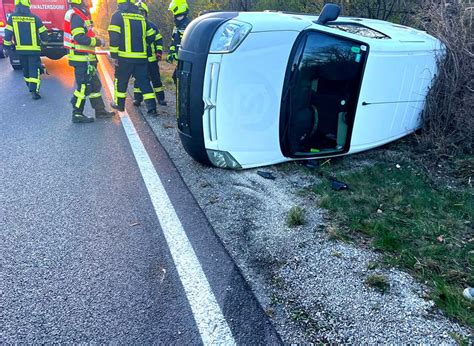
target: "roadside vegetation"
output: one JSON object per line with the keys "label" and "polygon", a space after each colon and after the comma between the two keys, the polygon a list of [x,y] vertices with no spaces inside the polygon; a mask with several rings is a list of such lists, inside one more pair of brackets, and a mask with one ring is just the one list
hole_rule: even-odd
{"label": "roadside vegetation", "polygon": [[[325,180],[314,188],[314,192],[320,196],[319,203],[326,210],[333,223],[330,227],[330,232],[333,238],[369,246],[384,253],[383,265],[395,266],[408,271],[431,288],[430,298],[448,314],[470,326],[474,326],[474,305],[463,298],[462,292],[465,287],[474,285],[473,267],[474,263],[474,192],[472,188],[459,186],[446,187],[440,184],[433,184],[433,180],[414,162],[408,159],[404,161],[387,159],[386,150],[382,149],[377,155],[373,155],[359,168],[353,169],[357,162],[365,157],[345,159],[335,164],[327,163],[318,173],[325,175],[330,174],[350,185],[347,191],[333,191]],[[374,277],[366,282],[369,286],[386,286]],[[395,145],[393,149],[404,149]],[[334,229],[338,229],[336,237]]]}
{"label": "roadside vegetation", "polygon": [[300,226],[305,224],[305,220],[304,209],[299,206],[293,206],[289,211],[287,217],[287,225],[290,227],[295,227]]}

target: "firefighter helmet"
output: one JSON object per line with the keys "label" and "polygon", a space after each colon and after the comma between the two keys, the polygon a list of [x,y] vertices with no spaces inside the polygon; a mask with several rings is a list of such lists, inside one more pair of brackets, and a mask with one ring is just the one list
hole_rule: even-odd
{"label": "firefighter helmet", "polygon": [[31,6],[30,0],[15,0],[14,2],[15,6],[20,4],[24,6],[29,7]]}
{"label": "firefighter helmet", "polygon": [[145,12],[148,17],[149,14],[149,9],[145,2],[139,1],[136,5],[138,6],[139,10]]}
{"label": "firefighter helmet", "polygon": [[187,12],[189,8],[186,0],[172,0],[169,6],[169,10],[173,13],[174,16],[178,16],[187,13]]}

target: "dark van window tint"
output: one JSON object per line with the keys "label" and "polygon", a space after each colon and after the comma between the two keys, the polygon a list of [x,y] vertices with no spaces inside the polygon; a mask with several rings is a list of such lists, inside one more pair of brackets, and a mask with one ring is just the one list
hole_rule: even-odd
{"label": "dark van window tint", "polygon": [[300,52],[295,58],[296,64],[292,70],[288,85],[289,95],[286,104],[284,131],[286,147],[292,156],[313,156],[330,152],[341,152],[347,149],[348,139],[358,97],[363,67],[368,46],[348,39],[318,32],[310,32],[301,43]]}

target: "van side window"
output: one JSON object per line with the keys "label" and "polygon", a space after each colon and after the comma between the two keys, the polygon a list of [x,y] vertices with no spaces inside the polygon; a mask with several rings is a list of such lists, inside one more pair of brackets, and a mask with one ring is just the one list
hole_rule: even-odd
{"label": "van side window", "polygon": [[298,65],[293,70],[288,87],[290,91],[285,115],[286,147],[293,156],[312,156],[332,152],[342,152],[348,149],[348,140],[352,125],[361,82],[363,68],[368,47],[363,44],[341,37],[311,30],[300,44],[304,46],[300,57],[295,57]]}

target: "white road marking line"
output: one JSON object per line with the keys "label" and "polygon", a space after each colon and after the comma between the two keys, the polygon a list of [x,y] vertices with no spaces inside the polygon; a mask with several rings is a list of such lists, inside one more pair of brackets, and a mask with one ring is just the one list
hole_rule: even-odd
{"label": "white road marking line", "polygon": [[[216,344],[229,345],[235,345],[234,338],[207,280],[197,257],[179,219],[148,154],[127,112],[120,112],[120,119],[127,136],[159,221],[164,234],[179,276],[184,288],[203,342],[206,345]],[[113,96],[113,83],[106,70],[102,66],[100,69],[109,90]],[[104,65],[104,58],[99,56],[100,63]]]}

